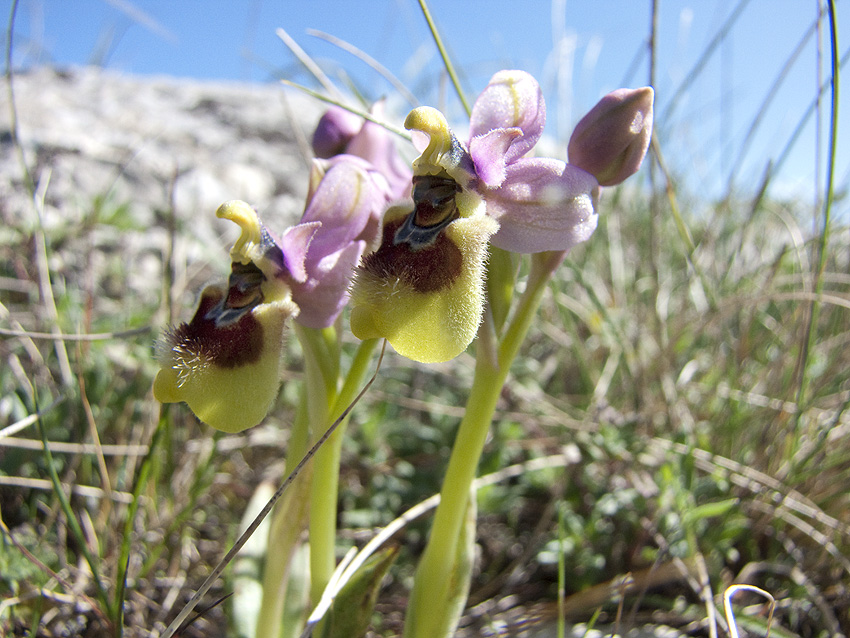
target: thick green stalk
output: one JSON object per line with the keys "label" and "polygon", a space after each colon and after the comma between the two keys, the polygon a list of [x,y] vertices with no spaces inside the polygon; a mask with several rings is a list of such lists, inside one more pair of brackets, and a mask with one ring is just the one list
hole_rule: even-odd
{"label": "thick green stalk", "polygon": [[450,608],[449,594],[453,576],[453,566],[472,484],[497,403],[511,365],[525,337],[538,308],[550,275],[563,259],[564,253],[542,253],[532,256],[532,267],[526,290],[521,298],[514,316],[500,340],[496,362],[479,349],[472,388],[453,448],[441,491],[441,500],[437,510],[428,543],[417,570],[405,627],[405,637],[437,638],[442,635],[439,628],[445,626],[442,611]]}
{"label": "thick green stalk", "polygon": [[[297,479],[298,485],[277,505],[270,530],[269,547],[274,549],[266,557],[263,585],[263,600],[257,626],[258,635],[274,637],[279,634],[291,558],[303,520],[309,509],[311,598],[314,603],[319,600],[336,566],[336,527],[339,466],[342,438],[346,423],[344,421],[314,456],[310,469]],[[311,440],[316,441],[353,401],[368,372],[370,359],[379,340],[375,339],[361,342],[340,389],[340,361],[341,345],[335,328],[319,330],[296,326],[295,330],[304,351],[305,363],[304,391],[287,453],[287,473],[302,458]]]}
{"label": "thick green stalk", "polygon": [[[338,334],[334,329],[314,330],[298,326],[297,332],[305,354],[305,381],[307,388],[307,402],[309,417],[312,424],[312,440],[317,440],[351,403],[366,375],[370,358],[377,343],[376,339],[361,342],[348,373],[340,388],[340,344]],[[313,464],[310,504],[310,543],[311,601],[315,604],[320,598],[336,567],[336,524],[338,501],[339,466],[343,436],[347,423],[343,422],[316,454]]]}
{"label": "thick green stalk", "polygon": [[[311,498],[310,531],[311,553],[311,600],[314,605],[320,598],[336,567],[336,544],[339,472],[342,442],[347,424],[346,418],[315,456]],[[378,340],[372,339],[361,342],[341,389],[329,398],[326,408],[326,419],[322,424],[322,429],[315,434],[320,434],[341,416],[357,394],[369,369],[368,365]]]}
{"label": "thick green stalk", "polygon": [[[310,549],[311,600],[314,605],[320,598],[322,592],[335,567],[336,504],[337,480],[333,464],[338,455],[332,449],[338,445],[340,432],[338,430],[315,455],[313,462],[313,470],[310,488],[310,512],[309,527]],[[330,413],[338,392],[339,370],[339,351],[329,338],[331,329],[317,330],[298,326],[296,330],[305,355],[305,378],[308,414],[311,425],[311,440],[316,441],[331,423]]]}
{"label": "thick green stalk", "polygon": [[439,638],[439,627],[443,626],[442,612],[450,607],[448,599],[455,555],[472,483],[490,424],[505,378],[505,372],[488,364],[489,357],[480,356],[477,360],[474,379],[463,418],[453,448],[441,491],[441,496],[427,546],[417,569],[405,626],[405,637]]}

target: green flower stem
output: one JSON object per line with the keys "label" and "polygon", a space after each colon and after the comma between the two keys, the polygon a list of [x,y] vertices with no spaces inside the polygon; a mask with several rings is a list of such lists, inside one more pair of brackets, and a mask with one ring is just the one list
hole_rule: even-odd
{"label": "green flower stem", "polygon": [[503,369],[509,368],[516,356],[521,345],[525,338],[542,300],[546,287],[553,273],[562,264],[567,252],[548,252],[534,253],[531,257],[531,267],[527,282],[526,288],[519,302],[516,313],[501,339],[499,349],[499,362]]}
{"label": "green flower stem", "polygon": [[[378,341],[374,339],[361,342],[345,380],[340,387],[340,363],[341,345],[337,331],[332,328],[315,330],[297,326],[296,331],[305,353],[305,379],[309,419],[312,424],[312,440],[317,440],[343,412],[356,395],[367,373],[369,361]],[[339,464],[344,433],[347,423],[343,422],[314,457],[311,489],[309,534],[310,540],[311,600],[315,604],[320,598],[336,567],[336,524],[338,501]]]}
{"label": "green flower stem", "polygon": [[565,253],[540,253],[532,256],[532,265],[526,289],[519,301],[516,311],[499,343],[496,363],[482,351],[477,358],[474,378],[464,417],[461,422],[442,487],[440,504],[437,508],[429,540],[417,570],[404,635],[410,637],[435,638],[441,635],[438,628],[444,625],[440,611],[450,607],[449,595],[453,572],[452,565],[455,557],[472,485],[487,435],[501,391],[512,363],[518,352],[539,306],[550,276],[563,259]]}
{"label": "green flower stem", "polygon": [[[320,598],[322,592],[335,567],[336,506],[338,459],[339,436],[342,426],[314,456],[310,492],[309,540],[310,544],[311,601],[314,605]],[[337,397],[339,380],[339,350],[333,342],[338,338],[336,331],[331,328],[319,330],[296,326],[296,333],[304,351],[307,409],[311,426],[311,441],[317,440],[332,421],[329,416]]]}
{"label": "green flower stem", "polygon": [[[339,471],[342,443],[347,424],[346,418],[315,456],[311,498],[310,531],[311,553],[311,602],[316,605],[336,568],[336,544]],[[321,430],[315,434],[320,435],[342,414],[357,394],[369,369],[368,364],[379,339],[370,339],[360,343],[341,390],[335,394],[333,403],[328,403],[326,419]]]}
{"label": "green flower stem", "polygon": [[344,382],[343,386],[338,395],[332,411],[333,419],[338,418],[353,401],[361,390],[370,369],[371,358],[381,339],[367,339],[360,342]]}
{"label": "green flower stem", "polygon": [[303,348],[305,360],[305,380],[308,397],[308,410],[311,421],[315,426],[312,438],[318,438],[317,429],[322,426],[317,419],[324,415],[336,394],[339,374],[339,346],[335,343],[338,338],[335,328],[313,329],[296,324],[295,332]]}

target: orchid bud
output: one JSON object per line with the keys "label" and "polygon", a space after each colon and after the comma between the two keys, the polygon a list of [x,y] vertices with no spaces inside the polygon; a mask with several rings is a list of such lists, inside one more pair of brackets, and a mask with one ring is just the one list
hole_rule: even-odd
{"label": "orchid bud", "polygon": [[313,134],[312,143],[314,152],[318,158],[328,158],[346,152],[346,147],[355,135],[360,131],[363,121],[360,117],[344,109],[334,106],[324,113],[320,119]]}
{"label": "orchid bud", "polygon": [[[396,200],[410,197],[411,178],[412,174],[409,164],[401,158],[395,146],[392,134],[384,127],[370,120],[366,120],[357,134],[351,139],[346,148],[345,153],[362,158],[370,162],[375,169],[383,175],[389,186],[391,199]],[[372,105],[371,116],[380,120],[384,118],[384,105],[382,100]]]}
{"label": "orchid bud", "polygon": [[601,186],[610,186],[619,184],[638,170],[649,146],[652,131],[654,91],[650,86],[637,89],[618,89],[603,97],[581,120],[576,126],[569,142],[568,151],[570,163],[595,176]]}

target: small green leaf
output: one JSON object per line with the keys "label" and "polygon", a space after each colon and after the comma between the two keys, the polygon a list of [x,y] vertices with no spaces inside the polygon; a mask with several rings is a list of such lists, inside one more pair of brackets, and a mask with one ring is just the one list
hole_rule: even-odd
{"label": "small green leaf", "polygon": [[720,501],[712,502],[698,506],[686,511],[683,517],[684,524],[692,524],[704,519],[723,516],[739,503],[739,499],[733,498]]}
{"label": "small green leaf", "polygon": [[487,295],[497,333],[501,331],[510,309],[511,303],[516,286],[516,280],[518,265],[517,255],[501,249],[491,246],[488,264],[487,287]]}
{"label": "small green leaf", "polygon": [[362,566],[345,585],[336,597],[323,622],[322,638],[357,638],[366,634],[369,628],[372,614],[384,576],[394,561],[398,552],[397,548],[388,548],[377,553],[368,560]]}

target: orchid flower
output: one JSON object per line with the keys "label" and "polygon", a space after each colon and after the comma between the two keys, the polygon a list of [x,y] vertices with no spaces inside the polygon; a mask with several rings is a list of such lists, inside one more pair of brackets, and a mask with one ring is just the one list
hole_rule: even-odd
{"label": "orchid flower", "polygon": [[228,285],[208,287],[203,293],[193,320],[167,332],[157,349],[161,366],[154,383],[154,394],[162,403],[185,401],[200,420],[221,431],[238,432],[259,423],[271,407],[280,385],[285,323],[290,317],[309,328],[325,328],[335,321],[347,300],[350,277],[363,252],[377,240],[380,216],[390,196],[387,182],[368,162],[356,157],[344,155],[314,162],[307,207],[300,223],[276,238],[249,205],[238,200],[222,203],[216,214],[237,224],[242,232],[230,252],[232,264]]}
{"label": "orchid flower", "polygon": [[[581,160],[578,166],[551,158],[526,157],[542,135],[545,122],[545,102],[535,78],[522,71],[502,71],[495,74],[472,108],[469,144],[463,145],[451,131],[444,116],[434,108],[420,107],[410,113],[404,125],[414,131],[414,142],[422,154],[413,164],[413,208],[393,207],[386,212],[381,246],[363,259],[352,289],[351,329],[358,338],[385,337],[401,355],[422,362],[443,362],[460,354],[474,338],[483,313],[485,268],[489,244],[513,252],[565,251],[589,238],[597,227],[598,171],[604,171],[608,185],[641,163],[651,128],[652,89],[639,90],[641,99],[629,99],[617,115],[615,147],[602,141],[596,149],[588,148],[588,141],[597,142],[597,132],[611,127],[611,108],[591,111],[592,119],[584,125],[584,136],[569,147]],[[624,133],[623,116],[632,116]]]}

